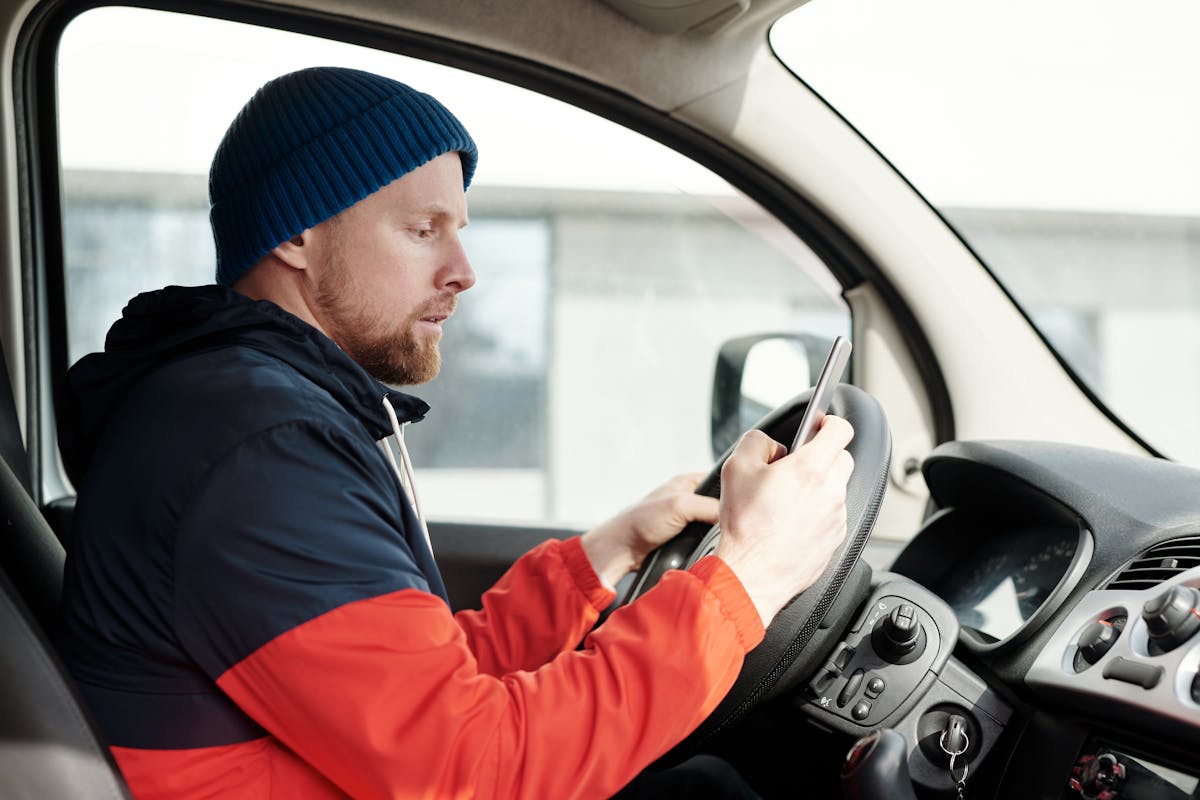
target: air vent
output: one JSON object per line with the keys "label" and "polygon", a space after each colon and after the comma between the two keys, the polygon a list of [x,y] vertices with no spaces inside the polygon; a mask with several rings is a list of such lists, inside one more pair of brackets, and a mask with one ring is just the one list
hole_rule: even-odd
{"label": "air vent", "polygon": [[1142,589],[1151,588],[1187,570],[1200,565],[1200,535],[1196,535],[1168,541],[1155,546],[1129,564],[1108,584],[1107,589]]}

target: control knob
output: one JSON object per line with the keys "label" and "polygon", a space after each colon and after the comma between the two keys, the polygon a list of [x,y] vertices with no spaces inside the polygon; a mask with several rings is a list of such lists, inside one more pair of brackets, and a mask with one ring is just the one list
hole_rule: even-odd
{"label": "control knob", "polygon": [[1146,602],[1142,610],[1142,617],[1147,626],[1152,652],[1164,653],[1173,649],[1189,639],[1200,627],[1200,592],[1191,587],[1180,585],[1171,588]]}
{"label": "control knob", "polygon": [[[1105,655],[1120,636],[1126,617],[1120,616],[1109,619],[1101,619],[1094,622],[1083,631],[1078,640],[1078,657],[1088,665],[1093,665]],[[1077,669],[1081,669],[1081,665],[1077,664]]]}
{"label": "control knob", "polygon": [[872,644],[876,652],[887,661],[896,664],[905,664],[916,660],[925,649],[926,638],[914,606],[910,604],[899,604],[888,616],[882,618],[875,626],[872,632]]}

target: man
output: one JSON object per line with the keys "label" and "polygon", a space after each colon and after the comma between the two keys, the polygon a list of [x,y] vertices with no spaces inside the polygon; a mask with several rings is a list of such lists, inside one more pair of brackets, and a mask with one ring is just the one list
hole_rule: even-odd
{"label": "man", "polygon": [[[483,601],[483,610],[452,616],[413,493],[402,427],[424,416],[425,403],[380,384],[417,384],[437,374],[441,328],[475,278],[458,238],[478,152],[464,128],[439,102],[389,79],[347,69],[319,68],[286,75],[261,89],[233,122],[214,159],[209,183],[219,286],[165,289],[136,297],[110,332],[104,353],[87,357],[72,369],[61,435],[67,466],[79,489],[75,539],[66,581],[64,655],[137,798],[606,797],[686,735],[717,705],[775,612],[818,575],[844,533],[849,425],[831,417],[811,445],[789,456],[763,435],[747,435],[724,468],[722,504],[692,494],[695,479],[679,479],[583,537],[545,543],[519,560]],[[676,571],[574,648],[614,598],[610,586],[691,519],[717,520],[725,530],[719,550],[686,572]]]}

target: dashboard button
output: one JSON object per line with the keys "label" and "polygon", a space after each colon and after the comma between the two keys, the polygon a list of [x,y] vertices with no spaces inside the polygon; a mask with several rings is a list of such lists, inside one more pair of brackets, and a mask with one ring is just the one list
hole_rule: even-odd
{"label": "dashboard button", "polygon": [[863,700],[860,701],[852,708],[851,713],[852,718],[858,721],[865,720],[870,713],[872,705],[869,701]]}
{"label": "dashboard button", "polygon": [[864,670],[858,669],[853,673],[840,693],[837,700],[837,704],[839,708],[845,707],[857,693],[862,683],[864,676]]}
{"label": "dashboard button", "polygon": [[809,690],[819,699],[829,690],[836,679],[842,675],[844,670],[854,655],[856,649],[845,642],[840,642],[827,661],[809,683]]}
{"label": "dashboard button", "polygon": [[1079,655],[1089,664],[1094,664],[1103,657],[1117,640],[1120,632],[1111,621],[1101,619],[1091,624],[1081,635],[1078,641]]}
{"label": "dashboard button", "polygon": [[834,668],[840,672],[848,665],[856,650],[845,642],[841,642],[837,646],[829,660]]}
{"label": "dashboard button", "polygon": [[1142,610],[1142,617],[1146,624],[1152,646],[1151,655],[1156,650],[1160,652],[1168,652],[1189,639],[1200,627],[1200,592],[1190,586],[1178,585],[1163,592],[1145,603]]}
{"label": "dashboard button", "polygon": [[815,697],[821,698],[832,685],[840,673],[823,667],[809,683],[809,689]]}
{"label": "dashboard button", "polygon": [[1118,680],[1135,685],[1139,685],[1146,689],[1152,689],[1159,683],[1164,671],[1161,666],[1140,663],[1121,657],[1116,657],[1104,667],[1103,678]]}
{"label": "dashboard button", "polygon": [[871,699],[875,699],[885,691],[886,684],[883,678],[876,676],[872,676],[867,682],[865,689],[865,695]]}

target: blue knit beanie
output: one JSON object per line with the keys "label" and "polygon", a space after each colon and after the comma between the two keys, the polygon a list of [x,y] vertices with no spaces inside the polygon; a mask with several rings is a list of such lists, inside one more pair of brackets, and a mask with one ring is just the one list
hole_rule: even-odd
{"label": "blue knit beanie", "polygon": [[217,282],[230,287],[275,246],[331,217],[407,173],[445,153],[457,151],[461,154],[465,189],[470,184],[477,161],[477,147],[459,121],[437,100],[392,79],[353,69],[320,67],[290,73],[265,84],[241,110],[218,147],[209,175],[210,217],[217,248]]}

